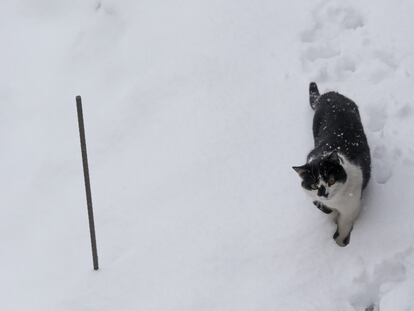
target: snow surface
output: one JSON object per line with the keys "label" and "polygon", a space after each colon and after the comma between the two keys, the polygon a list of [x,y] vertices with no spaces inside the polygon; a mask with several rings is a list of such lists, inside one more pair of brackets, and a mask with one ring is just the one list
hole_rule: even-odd
{"label": "snow surface", "polygon": [[[414,48],[413,23],[414,2],[409,0],[349,1],[283,1],[259,0],[205,1],[111,0],[99,1],[5,0],[0,2],[1,72],[0,95],[1,189],[0,310],[257,310],[414,310],[414,139]],[[358,102],[373,155],[373,177],[364,200],[364,210],[355,226],[349,247],[339,248],[332,238],[335,229],[331,218],[316,209],[302,191],[292,165],[302,165],[312,145],[312,112],[308,104],[307,84],[314,79],[322,91],[338,90]],[[101,271],[93,272],[92,267],[74,96],[83,96]]]}

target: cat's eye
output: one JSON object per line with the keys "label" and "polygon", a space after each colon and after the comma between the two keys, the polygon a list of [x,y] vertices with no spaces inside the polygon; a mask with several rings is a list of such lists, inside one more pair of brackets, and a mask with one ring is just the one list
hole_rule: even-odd
{"label": "cat's eye", "polygon": [[334,184],[335,184],[336,181],[334,177],[332,176],[330,176],[328,180],[328,185],[331,186]]}
{"label": "cat's eye", "polygon": [[311,189],[316,190],[318,189],[318,186],[316,184],[312,184],[311,187]]}

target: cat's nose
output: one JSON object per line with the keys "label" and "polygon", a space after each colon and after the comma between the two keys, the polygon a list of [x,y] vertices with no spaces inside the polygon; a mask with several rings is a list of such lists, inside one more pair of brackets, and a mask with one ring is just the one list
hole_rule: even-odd
{"label": "cat's nose", "polygon": [[326,192],[326,188],[322,185],[321,185],[318,190],[317,194],[318,196],[322,196],[326,197],[328,196]]}

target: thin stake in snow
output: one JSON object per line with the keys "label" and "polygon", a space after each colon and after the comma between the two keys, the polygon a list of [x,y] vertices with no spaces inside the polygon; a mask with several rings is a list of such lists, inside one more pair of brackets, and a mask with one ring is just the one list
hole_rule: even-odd
{"label": "thin stake in snow", "polygon": [[80,140],[82,156],[84,175],[87,204],[91,242],[92,249],[93,265],[94,270],[99,270],[97,251],[95,229],[93,213],[92,200],[90,185],[89,172],[87,154],[85,134],[81,96],[77,96],[76,99],[78,119]]}

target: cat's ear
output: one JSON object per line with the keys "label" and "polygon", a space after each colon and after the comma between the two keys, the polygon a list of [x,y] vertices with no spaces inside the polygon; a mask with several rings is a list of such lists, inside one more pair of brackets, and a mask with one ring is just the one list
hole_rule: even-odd
{"label": "cat's ear", "polygon": [[309,169],[307,165],[306,164],[301,166],[296,166],[292,167],[299,175],[299,176],[303,177],[303,175],[309,172]]}
{"label": "cat's ear", "polygon": [[330,160],[328,161],[338,164],[342,163],[341,162],[341,160],[339,156],[337,151],[336,150],[332,152],[331,152],[329,156],[328,155],[327,160]]}

